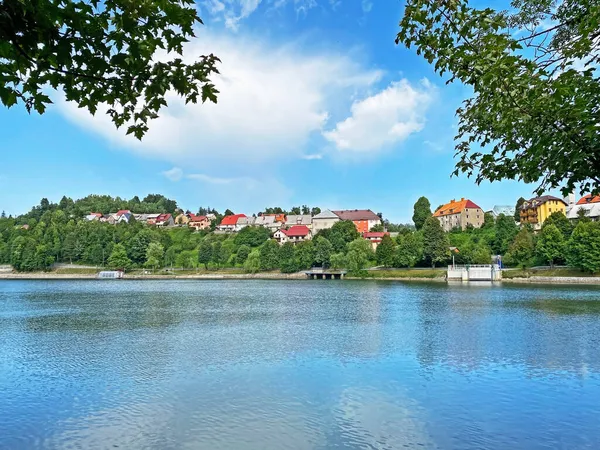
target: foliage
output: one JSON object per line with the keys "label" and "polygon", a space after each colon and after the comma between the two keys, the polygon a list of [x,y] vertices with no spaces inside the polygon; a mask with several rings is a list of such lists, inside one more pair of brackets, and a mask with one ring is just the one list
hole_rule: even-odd
{"label": "foliage", "polygon": [[514,218],[515,222],[519,223],[520,221],[520,211],[523,204],[523,203],[527,200],[522,197],[520,197],[517,201],[515,205],[515,209]]}
{"label": "foliage", "polygon": [[335,253],[331,255],[330,260],[330,266],[331,268],[336,270],[338,269],[342,269],[346,268],[347,263],[346,259],[346,255],[344,253],[340,252],[341,253]]}
{"label": "foliage", "polygon": [[315,246],[312,240],[308,241],[305,241],[298,244],[296,246],[295,252],[299,270],[311,268],[315,260]]}
{"label": "foliage", "polygon": [[513,219],[513,217],[500,214],[496,220],[495,227],[495,238],[492,244],[492,249],[495,254],[503,255],[507,252],[510,245],[513,241],[519,230]]}
{"label": "foliage", "polygon": [[364,269],[369,261],[374,257],[372,247],[370,242],[362,238],[357,238],[348,245],[348,252],[346,258],[348,269],[353,272],[358,272]]}
{"label": "foliage", "polygon": [[505,261],[507,265],[518,266],[524,268],[530,266],[534,255],[534,246],[533,235],[527,228],[523,228],[519,232],[510,246],[506,255],[505,256]]}
{"label": "foliage", "polygon": [[126,250],[124,246],[120,244],[115,244],[110,255],[108,259],[108,266],[114,269],[119,269],[126,270],[131,267],[131,261],[128,256]]}
{"label": "foliage", "polygon": [[243,266],[245,272],[252,273],[258,273],[261,269],[261,259],[260,252],[255,249],[248,256]]}
{"label": "foliage", "polygon": [[299,265],[296,260],[295,255],[295,248],[292,243],[288,242],[281,247],[279,251],[279,262],[282,273],[293,273],[299,271]]}
{"label": "foliage", "polygon": [[422,260],[423,252],[422,232],[416,232],[397,236],[397,245],[395,255],[395,260],[394,265],[398,267],[414,267],[421,258]]}
{"label": "foliage", "polygon": [[376,254],[376,260],[378,265],[382,265],[386,267],[393,267],[395,260],[395,243],[389,235],[384,235],[380,244],[377,246],[375,254]]}
{"label": "foliage", "polygon": [[212,259],[213,248],[211,244],[208,240],[204,240],[200,245],[198,252],[198,263],[204,265],[205,269],[208,269],[208,264]]}
{"label": "foliage", "polygon": [[314,262],[319,265],[326,268],[329,264],[331,255],[333,252],[333,247],[330,241],[322,236],[316,237],[314,248]]}
{"label": "foliage", "polygon": [[260,251],[260,266],[261,270],[271,271],[279,268],[279,258],[280,246],[276,241],[272,240],[268,240],[261,246]]}
{"label": "foliage", "polygon": [[318,235],[327,238],[332,245],[334,252],[345,252],[347,249],[347,244],[358,238],[360,235],[357,230],[355,224],[349,220],[340,220],[333,225],[330,229],[325,229],[320,231]]}
{"label": "foliage", "polygon": [[270,231],[264,227],[259,226],[255,227],[245,227],[236,234],[234,240],[235,244],[239,246],[244,245],[251,247],[257,247],[261,245],[265,242],[270,238]]}
{"label": "foliage", "polygon": [[377,224],[372,227],[371,227],[370,231],[373,232],[384,232],[384,225],[382,224]]}
{"label": "foliage", "polygon": [[573,231],[568,244],[567,260],[569,265],[576,267],[587,272],[596,273],[600,270],[600,222],[579,222]]}
{"label": "foliage", "polygon": [[430,216],[424,223],[422,228],[424,245],[423,246],[423,252],[424,258],[434,269],[436,264],[445,262],[449,257],[449,243],[448,238],[444,232],[438,219]]}
{"label": "foliage", "polygon": [[547,224],[545,223],[538,237],[535,247],[536,254],[543,260],[549,263],[552,268],[555,262],[560,259],[563,259],[565,255],[565,243],[563,234],[555,224]]}
{"label": "foliage", "polygon": [[422,196],[417,201],[414,205],[414,212],[412,218],[413,221],[417,230],[420,230],[423,226],[426,220],[432,215],[431,206],[429,201],[426,197]]}
{"label": "foliage", "polygon": [[247,245],[242,245],[237,249],[236,260],[237,264],[243,265],[244,263],[248,257],[251,251],[251,247]]}
{"label": "foliage", "polygon": [[156,242],[151,242],[148,247],[146,253],[146,267],[157,268],[161,266],[164,256],[164,247],[160,243]]}
{"label": "foliage", "polygon": [[559,211],[556,211],[549,215],[544,222],[543,227],[547,226],[552,225],[556,226],[561,233],[563,238],[567,241],[573,230],[573,225],[565,215],[565,214]]}
{"label": "foliage", "polygon": [[518,179],[528,182],[540,182],[535,192],[540,193],[560,186],[564,195],[579,187],[582,193],[599,189],[600,153],[598,149],[598,110],[600,103],[600,86],[596,67],[600,60],[600,7],[597,0],[564,1],[538,0],[513,0],[510,11],[476,8],[467,0],[407,0],[396,42],[415,47],[440,75],[450,73],[450,82],[457,80],[473,89],[473,94],[458,110],[459,126],[456,149],[459,159],[454,174],[465,173],[469,176],[475,174],[477,183],[487,180]]}
{"label": "foliage", "polygon": [[109,115],[116,127],[126,125],[128,134],[133,133],[139,140],[148,129],[148,121],[157,117],[161,108],[167,105],[166,98],[168,93],[176,93],[187,102],[196,103],[199,98],[216,102],[217,91],[208,78],[218,72],[216,66],[219,60],[214,55],[200,56],[190,65],[183,62],[183,44],[195,36],[195,26],[201,22],[193,0],[174,2],[149,1],[141,2],[49,2],[6,0],[0,3],[0,71],[3,75],[3,82],[0,86],[0,100],[8,107],[22,102],[29,113],[34,110],[41,114],[52,101],[47,94],[47,87],[63,90],[66,99],[94,114],[99,110]]}

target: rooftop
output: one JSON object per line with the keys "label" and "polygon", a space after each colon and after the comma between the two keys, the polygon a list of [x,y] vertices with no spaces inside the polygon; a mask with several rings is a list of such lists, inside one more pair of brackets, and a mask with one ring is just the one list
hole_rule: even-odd
{"label": "rooftop", "polygon": [[477,205],[468,199],[463,198],[459,201],[453,200],[439,208],[433,215],[435,217],[458,214],[462,212],[465,209],[482,209]]}
{"label": "rooftop", "polygon": [[380,220],[380,217],[372,211],[367,209],[368,210],[360,210],[357,209],[353,210],[338,210],[332,212],[343,220],[359,221],[360,220]]}

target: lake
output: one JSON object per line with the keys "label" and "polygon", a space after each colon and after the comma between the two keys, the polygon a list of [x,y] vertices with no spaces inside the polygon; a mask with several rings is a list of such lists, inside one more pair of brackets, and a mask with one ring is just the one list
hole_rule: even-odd
{"label": "lake", "polygon": [[403,447],[481,449],[597,448],[600,436],[600,289],[593,287],[546,287],[362,281],[195,281],[191,280],[121,281],[21,281],[0,281],[0,449],[17,449],[394,449]]}

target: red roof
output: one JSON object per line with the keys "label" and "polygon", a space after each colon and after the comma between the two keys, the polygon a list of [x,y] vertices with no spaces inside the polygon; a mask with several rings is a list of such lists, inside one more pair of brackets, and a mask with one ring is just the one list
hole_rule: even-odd
{"label": "red roof", "polygon": [[244,214],[236,214],[232,215],[224,216],[221,222],[221,226],[235,226],[240,218],[244,218],[247,216]]}
{"label": "red roof", "polygon": [[281,230],[286,236],[291,237],[305,237],[310,234],[310,231],[308,227],[303,225],[296,225],[298,226],[293,226],[290,228],[286,230]]}
{"label": "red roof", "polygon": [[171,214],[161,214],[155,219],[156,221],[156,223],[162,222],[166,222],[167,221],[171,218]]}
{"label": "red roof", "polygon": [[387,232],[365,232],[361,235],[366,239],[382,239],[385,235],[389,235],[389,233]]}
{"label": "red roof", "polygon": [[598,196],[592,197],[591,194],[588,194],[580,199],[577,203],[577,205],[582,205],[590,203],[600,203],[600,196]]}
{"label": "red roof", "polygon": [[193,214],[189,214],[189,220],[192,222],[200,222],[208,220],[206,216],[198,216]]}
{"label": "red roof", "polygon": [[117,212],[117,216],[120,216],[124,214],[130,214],[130,210],[120,210]]}
{"label": "red roof", "polygon": [[462,198],[460,201],[453,200],[449,203],[444,205],[434,212],[433,216],[436,217],[457,214],[461,213],[465,209],[481,209],[478,205],[467,199]]}
{"label": "red roof", "polygon": [[380,217],[371,210],[339,210],[335,211],[331,211],[343,220],[358,221],[371,220],[375,221],[380,220]]}
{"label": "red roof", "polygon": [[102,217],[102,213],[94,213],[92,212],[88,215],[92,215],[98,217]]}

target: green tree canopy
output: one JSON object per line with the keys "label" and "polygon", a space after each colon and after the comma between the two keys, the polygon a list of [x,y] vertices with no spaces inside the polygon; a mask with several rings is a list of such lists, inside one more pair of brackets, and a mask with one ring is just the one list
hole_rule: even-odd
{"label": "green tree canopy", "polygon": [[293,273],[299,271],[299,266],[296,260],[295,253],[295,248],[293,243],[287,242],[280,248],[279,255],[279,262],[282,273]]}
{"label": "green tree canopy", "polygon": [[271,271],[279,268],[280,261],[279,258],[280,248],[279,244],[275,241],[270,239],[264,243],[260,249],[260,266],[261,270]]}
{"label": "green tree canopy", "polygon": [[0,85],[0,101],[7,107],[21,102],[29,112],[34,110],[41,114],[52,101],[48,95],[47,86],[62,91],[67,99],[94,114],[98,111],[108,114],[116,126],[127,126],[127,132],[141,138],[148,129],[148,120],[156,118],[161,108],[167,105],[166,99],[168,92],[176,93],[187,102],[196,103],[198,99],[216,102],[217,92],[209,77],[217,72],[218,59],[215,55],[201,56],[189,64],[183,63],[183,45],[195,36],[195,26],[201,23],[194,1],[165,2],[155,0],[133,2],[120,0],[101,2],[97,0],[77,2],[65,1],[1,0],[0,5],[0,71],[3,79]]}
{"label": "green tree canopy", "polygon": [[523,203],[527,200],[522,197],[520,197],[517,201],[515,206],[515,210],[514,217],[515,222],[519,223],[520,221],[520,210],[523,204]]}
{"label": "green tree canopy", "polygon": [[330,241],[322,236],[316,237],[314,248],[314,262],[319,265],[326,268],[329,264],[331,255],[333,252],[333,247]]}
{"label": "green tree canopy", "polygon": [[349,270],[356,272],[360,271],[366,268],[368,263],[374,256],[371,244],[370,242],[362,238],[357,238],[348,245],[348,252],[346,258],[346,262]]}
{"label": "green tree canopy", "polygon": [[212,253],[213,249],[211,244],[206,238],[200,245],[198,252],[198,263],[204,265],[205,269],[208,269],[208,264],[212,258]]}
{"label": "green tree canopy", "polygon": [[236,260],[237,264],[243,265],[246,260],[250,254],[251,250],[250,246],[246,245],[242,245],[237,249]]}
{"label": "green tree canopy", "polygon": [[510,245],[505,257],[505,262],[509,265],[525,267],[530,266],[534,255],[534,242],[532,232],[526,228],[522,228],[516,236],[511,245]]}
{"label": "green tree canopy", "polygon": [[597,273],[600,269],[600,222],[579,222],[573,231],[568,246],[567,260],[568,264],[588,272]]}
{"label": "green tree canopy", "polygon": [[456,149],[459,159],[454,174],[476,175],[477,184],[484,180],[518,179],[528,182],[539,182],[536,192],[540,195],[549,188],[561,187],[564,195],[579,187],[582,193],[600,188],[600,148],[598,144],[599,127],[600,89],[597,66],[600,61],[600,9],[597,0],[562,1],[544,0],[513,0],[509,11],[503,3],[498,10],[491,8],[479,9],[466,0],[407,0],[396,42],[412,47],[430,63],[440,75],[448,73],[451,81],[457,80],[473,89],[473,94],[458,110],[459,126]]}
{"label": "green tree canopy", "polygon": [[535,251],[538,256],[552,267],[557,260],[565,258],[565,237],[555,224],[544,224],[538,237],[535,247]]}
{"label": "green tree canopy", "polygon": [[423,254],[426,261],[434,268],[436,264],[446,262],[449,257],[449,243],[448,238],[444,232],[438,219],[434,217],[429,217],[425,222],[422,228],[423,236]]}
{"label": "green tree canopy", "polygon": [[267,228],[260,226],[249,226],[241,229],[235,236],[234,241],[236,245],[246,245],[252,247],[257,247],[261,245],[265,242],[270,238],[270,232]]}
{"label": "green tree canopy", "polygon": [[384,235],[381,242],[376,249],[376,256],[377,264],[382,265],[386,267],[392,267],[395,262],[395,243],[389,235]]}
{"label": "green tree canopy", "polygon": [[507,252],[510,245],[513,241],[519,230],[517,225],[516,225],[512,216],[505,216],[504,214],[500,214],[496,220],[495,227],[495,238],[492,244],[492,249],[495,254],[503,255]]}
{"label": "green tree canopy", "polygon": [[564,239],[568,240],[573,230],[573,225],[565,215],[563,212],[557,211],[549,215],[545,220],[542,228],[547,226],[552,225],[556,226],[561,233]]}
{"label": "green tree canopy", "polygon": [[261,267],[261,259],[260,252],[257,248],[250,253],[245,261],[243,266],[245,271],[249,273],[256,273],[260,271]]}
{"label": "green tree canopy", "polygon": [[156,268],[161,266],[164,256],[164,247],[160,243],[156,242],[151,242],[148,246],[146,253],[146,267]]}
{"label": "green tree canopy", "polygon": [[414,223],[417,230],[420,230],[423,226],[428,217],[432,216],[431,206],[429,201],[426,197],[422,196],[417,201],[414,205],[414,211],[412,219]]}
{"label": "green tree canopy", "polygon": [[398,267],[414,267],[418,261],[420,261],[423,257],[423,245],[421,232],[413,232],[415,233],[402,234],[397,237],[397,244],[395,258],[395,265]]}
{"label": "green tree canopy", "polygon": [[127,270],[131,265],[131,261],[128,256],[126,250],[124,246],[120,244],[115,244],[109,257],[107,262],[110,268],[117,269]]}

